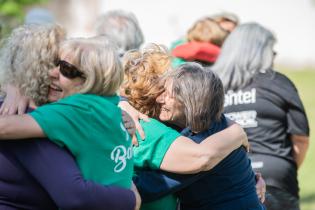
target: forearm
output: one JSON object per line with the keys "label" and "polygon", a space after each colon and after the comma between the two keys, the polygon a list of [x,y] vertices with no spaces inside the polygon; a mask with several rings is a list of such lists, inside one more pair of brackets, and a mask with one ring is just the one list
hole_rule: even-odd
{"label": "forearm", "polygon": [[206,164],[206,163],[210,162],[214,159],[215,155],[212,154],[213,150],[207,151],[200,145],[194,142],[190,139],[182,136],[176,139],[171,145],[167,151],[160,166],[160,169],[166,171],[174,173],[185,174],[193,174],[202,171]]}
{"label": "forearm", "polygon": [[206,163],[202,170],[209,170],[219,163],[222,160],[226,157],[233,151],[238,148],[245,142],[247,141],[247,136],[243,129],[237,124],[232,125],[226,129],[220,132],[210,136],[200,143],[200,150],[204,153],[201,155],[205,156]]}
{"label": "forearm", "polygon": [[30,138],[35,137],[45,137],[45,136],[42,130],[34,119],[30,116],[26,114],[22,114],[24,115],[1,116],[0,119],[0,139],[3,140],[13,140]]}
{"label": "forearm", "polygon": [[301,166],[305,158],[309,145],[309,137],[306,136],[292,135],[291,138],[293,146],[293,155],[294,159],[296,162],[298,168]]}

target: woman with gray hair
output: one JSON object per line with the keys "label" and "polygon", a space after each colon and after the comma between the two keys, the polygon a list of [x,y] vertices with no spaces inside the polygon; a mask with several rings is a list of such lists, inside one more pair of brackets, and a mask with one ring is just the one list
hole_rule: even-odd
{"label": "woman with gray hair", "polygon": [[[47,140],[39,139],[32,139],[24,142],[18,141],[14,142],[4,141],[0,142],[0,163],[2,170],[0,170],[0,207],[7,209],[47,209],[51,210],[59,208],[64,209],[102,209],[106,206],[112,209],[135,209],[135,198],[132,191],[123,188],[99,185],[90,181],[85,181],[73,158],[68,151],[51,143]],[[31,98],[30,108],[42,104],[52,99],[61,93],[50,83],[48,72],[52,69],[56,69],[56,61],[58,57],[59,46],[60,42],[64,39],[65,33],[62,28],[56,25],[25,25],[15,29],[1,50],[1,72],[5,80],[1,84],[7,85],[7,82],[20,88],[23,94]],[[64,73],[73,79],[77,81],[82,79],[73,76],[80,74],[67,66],[63,66]],[[64,88],[74,83],[70,79],[63,77]],[[9,123],[12,117],[0,117],[5,123]],[[17,135],[27,134],[27,130],[21,130]],[[16,123],[12,126],[19,126],[21,122]],[[0,129],[2,134],[8,127],[5,129]],[[91,49],[92,46],[84,45],[86,47]],[[115,86],[108,86],[109,90]],[[93,89],[97,92],[97,87]],[[20,115],[22,119],[24,115]],[[90,85],[91,88],[95,86]]]}
{"label": "woman with gray hair", "polygon": [[222,80],[225,90],[225,112],[228,117],[242,125],[247,133],[251,146],[250,157],[252,161],[252,165],[255,170],[262,173],[267,185],[266,206],[268,210],[277,210],[283,208],[290,210],[299,210],[299,202],[297,172],[303,161],[309,144],[309,129],[307,117],[302,103],[294,84],[284,75],[273,70],[273,62],[276,54],[273,49],[276,39],[272,32],[257,23],[247,23],[239,26],[232,32],[226,40],[221,50],[221,53],[215,65],[211,67],[212,71],[216,72]]}
{"label": "woman with gray hair", "polygon": [[119,48],[120,55],[123,55],[126,51],[134,49],[138,49],[144,41],[143,34],[136,17],[133,13],[127,11],[121,10],[113,10],[105,13],[103,16],[99,17],[96,23],[96,31],[97,35],[107,36],[113,41],[114,41]]}
{"label": "woman with gray hair", "polygon": [[[139,147],[134,148],[135,163],[137,175],[135,181],[146,202],[163,197],[163,200],[143,205],[143,209],[175,209],[176,201],[173,195],[165,196],[175,192],[180,199],[182,209],[248,209],[248,208],[260,210],[263,208],[256,194],[254,174],[251,168],[245,150],[238,146],[234,151],[224,158],[219,158],[217,164],[209,172],[183,176],[150,169],[158,169],[178,173],[175,169],[182,165],[195,165],[186,156],[181,157],[179,150],[186,149],[193,150],[195,142],[203,147],[207,145],[207,150],[215,152],[217,146],[238,135],[227,128],[227,121],[222,114],[223,110],[224,93],[221,81],[214,73],[204,71],[203,67],[196,63],[187,63],[174,70],[170,70],[170,56],[157,45],[152,45],[139,52],[127,52],[125,59],[125,80],[122,91],[132,105],[143,113],[160,120],[190,139],[190,144],[186,143],[180,138],[170,141],[166,132],[162,133],[156,132],[164,126],[152,119],[148,122],[140,121],[146,135],[146,141],[139,141]],[[220,133],[230,134],[223,138],[218,138]],[[212,136],[212,147],[207,143]],[[173,160],[173,165],[169,164],[169,160]],[[158,158],[160,165],[155,165]],[[161,83],[160,78],[165,78]],[[175,162],[176,158],[180,160]]]}

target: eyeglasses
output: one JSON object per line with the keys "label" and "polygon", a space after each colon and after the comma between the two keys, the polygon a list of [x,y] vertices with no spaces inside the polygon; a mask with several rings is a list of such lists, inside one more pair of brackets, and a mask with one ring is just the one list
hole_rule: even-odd
{"label": "eyeglasses", "polygon": [[85,78],[84,77],[84,75],[78,68],[71,64],[66,61],[62,60],[59,60],[57,64],[60,68],[59,69],[60,73],[65,77],[70,78],[68,79],[73,79],[77,77]]}

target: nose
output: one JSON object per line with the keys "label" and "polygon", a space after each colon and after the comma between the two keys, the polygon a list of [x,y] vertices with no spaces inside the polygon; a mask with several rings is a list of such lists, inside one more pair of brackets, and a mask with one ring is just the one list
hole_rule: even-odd
{"label": "nose", "polygon": [[165,99],[165,91],[159,95],[156,99],[156,102],[159,103],[164,103]]}
{"label": "nose", "polygon": [[56,67],[54,68],[49,71],[49,75],[51,78],[58,79],[59,77],[59,67]]}

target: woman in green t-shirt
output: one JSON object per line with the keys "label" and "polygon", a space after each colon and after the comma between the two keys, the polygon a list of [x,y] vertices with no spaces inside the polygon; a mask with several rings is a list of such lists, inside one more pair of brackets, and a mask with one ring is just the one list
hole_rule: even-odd
{"label": "woman in green t-shirt", "polygon": [[57,102],[41,106],[31,113],[27,114],[11,116],[4,116],[0,118],[0,139],[17,139],[35,137],[48,137],[50,140],[63,147],[67,147],[74,156],[82,173],[85,178],[106,185],[112,184],[126,188],[130,188],[133,169],[131,138],[122,123],[121,111],[117,106],[119,99],[116,93],[123,79],[123,70],[115,47],[105,38],[92,38],[88,39],[79,38],[68,40],[62,43],[59,52],[58,66],[49,73],[59,79],[54,80],[50,86],[49,95],[50,101],[56,96],[61,99]]}

